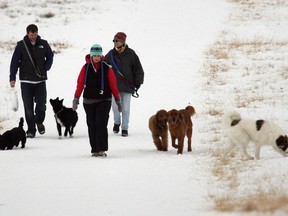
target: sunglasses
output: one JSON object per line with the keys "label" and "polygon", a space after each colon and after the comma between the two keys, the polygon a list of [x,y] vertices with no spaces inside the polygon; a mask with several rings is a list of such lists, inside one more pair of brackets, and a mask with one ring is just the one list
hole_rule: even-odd
{"label": "sunglasses", "polygon": [[120,41],[116,39],[114,40],[112,41],[114,42],[118,42]]}

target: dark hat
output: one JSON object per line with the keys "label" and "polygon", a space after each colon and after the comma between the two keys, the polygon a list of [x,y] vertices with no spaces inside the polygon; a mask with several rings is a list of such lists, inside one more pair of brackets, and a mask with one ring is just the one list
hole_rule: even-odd
{"label": "dark hat", "polygon": [[114,40],[118,40],[122,43],[125,44],[126,38],[127,37],[125,33],[123,32],[119,32],[114,36],[113,43],[114,41]]}

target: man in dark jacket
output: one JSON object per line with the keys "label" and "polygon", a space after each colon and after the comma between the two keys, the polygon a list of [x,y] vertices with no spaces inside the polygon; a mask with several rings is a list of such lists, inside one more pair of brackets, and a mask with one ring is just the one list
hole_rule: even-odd
{"label": "man in dark jacket", "polygon": [[113,132],[118,133],[121,124],[122,132],[122,136],[127,137],[128,135],[128,129],[130,113],[130,105],[131,97],[140,87],[144,80],[144,72],[140,60],[135,51],[128,47],[126,43],[126,34],[122,32],[118,32],[114,37],[113,41],[114,43],[114,48],[107,53],[105,57],[107,63],[111,64],[117,80],[117,86],[119,90],[121,98],[122,106],[122,120],[121,118],[121,114],[118,110],[115,100],[112,101],[112,108],[114,116],[114,123]]}
{"label": "man in dark jacket", "polygon": [[[20,41],[18,41],[11,60],[10,69],[10,86],[14,89],[16,80],[16,75],[19,67],[19,78],[21,85],[21,93],[24,107],[26,123],[27,123],[28,127],[26,134],[28,138],[34,138],[36,133],[36,126],[40,134],[45,134],[45,128],[43,124],[45,119],[46,109],[47,90],[46,89],[47,72],[52,66],[54,54],[53,53],[50,46],[47,41],[42,39],[38,34],[38,29],[36,25],[30,23],[26,29],[27,35]],[[34,103],[36,103],[35,111],[34,108]]]}

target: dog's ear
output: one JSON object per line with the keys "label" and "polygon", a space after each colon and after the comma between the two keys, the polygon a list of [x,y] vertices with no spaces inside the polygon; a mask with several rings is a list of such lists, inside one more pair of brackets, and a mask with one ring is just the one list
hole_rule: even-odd
{"label": "dog's ear", "polygon": [[170,116],[171,112],[172,111],[168,111],[167,113],[168,117]]}
{"label": "dog's ear", "polygon": [[59,97],[56,97],[58,98],[54,99],[58,101],[59,99]]}
{"label": "dog's ear", "polygon": [[167,113],[168,122],[171,122],[171,117],[172,119],[171,114],[171,112],[170,111],[168,112]]}
{"label": "dog's ear", "polygon": [[169,115],[167,111],[166,111],[165,115],[168,120]]}
{"label": "dog's ear", "polygon": [[155,120],[157,123],[157,119],[159,118],[159,113],[158,111],[155,115]]}
{"label": "dog's ear", "polygon": [[183,113],[179,113],[179,119],[182,121],[184,118],[184,114]]}
{"label": "dog's ear", "polygon": [[173,117],[173,111],[172,110],[167,113],[168,115],[168,119],[172,119]]}

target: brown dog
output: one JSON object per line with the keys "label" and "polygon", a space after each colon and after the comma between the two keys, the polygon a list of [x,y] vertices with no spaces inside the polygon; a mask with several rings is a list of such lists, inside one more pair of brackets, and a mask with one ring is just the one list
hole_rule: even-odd
{"label": "brown dog", "polygon": [[[188,106],[184,109],[179,110],[173,109],[168,112],[168,119],[169,129],[171,137],[173,147],[178,149],[177,154],[182,154],[183,152],[184,141],[185,135],[187,136],[188,140],[188,152],[192,151],[192,140],[193,124],[191,118],[195,113],[195,110],[193,106]],[[178,144],[176,144],[176,139],[178,139]]]}
{"label": "brown dog", "polygon": [[152,134],[153,141],[158,151],[167,151],[168,149],[168,128],[167,123],[168,117],[168,113],[166,110],[162,109],[163,110],[160,110],[154,115],[149,118],[149,128]]}

